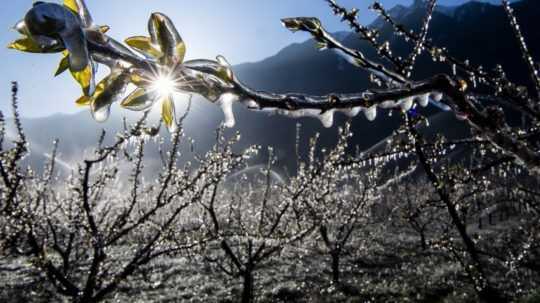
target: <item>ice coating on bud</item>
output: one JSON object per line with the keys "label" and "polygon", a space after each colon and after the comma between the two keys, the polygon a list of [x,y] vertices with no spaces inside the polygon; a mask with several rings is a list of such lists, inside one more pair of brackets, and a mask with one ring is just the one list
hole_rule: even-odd
{"label": "ice coating on bud", "polygon": [[334,120],[334,114],[335,110],[334,109],[330,109],[323,113],[318,116],[318,117],[322,124],[325,128],[329,128],[333,126]]}
{"label": "ice coating on bud", "polygon": [[219,74],[221,79],[227,81],[232,81],[234,77],[231,67],[229,63],[226,59],[226,58],[221,55],[216,56],[216,60],[223,68],[219,70]]}
{"label": "ice coating on bud", "polygon": [[365,116],[368,121],[373,121],[376,119],[377,113],[377,106],[375,105],[368,108],[364,108],[363,111],[363,112]]}
{"label": "ice coating on bud", "polygon": [[422,107],[427,107],[429,103],[429,93],[424,94],[420,95],[419,95],[415,97],[415,101]]}
{"label": "ice coating on bud", "polygon": [[235,119],[233,109],[233,103],[238,100],[238,96],[232,93],[226,93],[221,95],[218,101],[218,103],[220,106],[223,112],[224,116],[224,126],[230,128],[234,127],[235,125]]}
{"label": "ice coating on bud", "polygon": [[[76,6],[76,13],[79,15],[82,22],[85,27],[90,27],[94,26],[94,23],[91,15],[88,9],[84,0],[73,0],[68,2],[73,2],[74,5],[71,6]],[[63,2],[66,3],[66,1]]]}
{"label": "ice coating on bud", "polygon": [[120,104],[124,108],[134,111],[141,111],[146,110],[152,106],[155,103],[159,96],[158,92],[154,90],[148,90],[141,88],[135,90],[124,99]]}
{"label": "ice coating on bud", "polygon": [[299,31],[300,30],[304,30],[310,32],[316,31],[322,27],[320,22],[317,18],[313,17],[297,17],[295,18],[285,18],[281,19],[282,23],[285,27],[293,32]]}
{"label": "ice coating on bud", "polygon": [[29,35],[30,35],[28,28],[24,20],[20,20],[20,21],[16,23],[13,27],[13,29],[20,33],[20,34],[28,36]]}
{"label": "ice coating on bud", "polygon": [[217,62],[221,65],[226,67],[230,67],[230,63],[228,62],[224,56],[220,55],[219,54],[216,58]]}
{"label": "ice coating on bud", "polygon": [[161,13],[153,13],[148,24],[148,29],[151,38],[151,42],[155,45],[159,45],[160,49],[164,56],[163,58],[166,64],[180,63],[183,61],[185,54],[185,45],[181,37],[173,23],[167,16]]}
{"label": "ice coating on bud", "polygon": [[69,52],[70,68],[75,71],[83,71],[88,65],[90,60],[86,41],[86,37],[80,19],[71,11],[66,7],[53,3],[49,3],[37,2],[31,10],[29,10],[24,19],[24,21],[29,33],[34,37],[43,36],[50,38],[55,38],[60,37],[65,47]]}
{"label": "ice coating on bud", "polygon": [[411,109],[413,105],[413,97],[405,97],[407,98],[402,99],[398,102],[400,106],[403,111],[407,111]]}

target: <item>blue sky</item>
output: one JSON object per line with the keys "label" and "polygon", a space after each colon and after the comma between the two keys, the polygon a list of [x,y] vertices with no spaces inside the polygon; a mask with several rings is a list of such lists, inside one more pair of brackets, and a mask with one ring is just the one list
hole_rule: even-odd
{"label": "blue sky", "polygon": [[[279,21],[282,17],[305,16],[318,16],[330,31],[347,30],[346,26],[340,23],[338,18],[330,14],[329,8],[323,0],[195,0],[86,0],[96,23],[111,25],[110,35],[119,40],[135,35],[147,35],[146,28],[148,16],[155,11],[163,12],[173,20],[188,46],[187,58],[213,58],[218,54],[224,55],[233,64],[259,60],[272,55],[288,44],[303,41],[309,37],[304,34],[292,34],[282,27]],[[52,77],[61,55],[45,55],[25,54],[7,49],[3,47],[19,35],[10,29],[26,12],[32,6],[33,0],[5,1],[0,12],[0,54],[2,71],[0,78],[0,109],[7,114],[9,109],[10,81],[15,80],[20,83],[21,91],[20,95],[22,115],[28,117],[47,116],[56,113],[72,113],[78,111],[73,102],[80,95],[80,91],[67,73],[57,78]],[[375,18],[367,9],[372,0],[340,0],[339,3],[348,7],[356,7],[360,9],[360,19],[367,24]],[[385,7],[389,8],[397,4],[411,5],[412,0],[379,0]],[[442,5],[457,5],[468,0],[440,0]]]}

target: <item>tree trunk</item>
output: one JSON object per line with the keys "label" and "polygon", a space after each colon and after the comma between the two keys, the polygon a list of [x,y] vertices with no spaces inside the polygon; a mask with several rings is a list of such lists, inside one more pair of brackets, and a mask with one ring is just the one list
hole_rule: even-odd
{"label": "tree trunk", "polygon": [[427,243],[426,238],[424,233],[422,233],[424,232],[420,233],[421,241],[421,247],[423,251],[426,251],[427,249]]}
{"label": "tree trunk", "polygon": [[[481,302],[494,303],[505,302],[503,294],[489,285],[489,281],[485,273],[484,268],[477,250],[475,243],[467,232],[466,222],[463,222],[460,217],[457,209],[445,188],[438,185],[441,183],[438,177],[433,170],[426,156],[419,143],[422,139],[415,128],[409,128],[411,133],[414,135],[417,140],[415,142],[415,147],[417,154],[419,160],[426,173],[428,178],[431,182],[436,190],[439,196],[445,203],[453,224],[460,236],[467,252],[480,278],[485,279],[486,286],[481,289],[478,289],[475,281],[475,277],[471,277],[476,290]],[[491,223],[491,211],[489,214],[490,225]]]}
{"label": "tree trunk", "polygon": [[331,253],[331,260],[332,278],[332,282],[337,285],[339,284],[340,280],[340,258],[339,253],[338,253],[335,252]]}
{"label": "tree trunk", "polygon": [[242,298],[241,302],[244,303],[250,303],[254,302],[254,283],[253,274],[252,270],[247,269],[243,274],[243,283]]}

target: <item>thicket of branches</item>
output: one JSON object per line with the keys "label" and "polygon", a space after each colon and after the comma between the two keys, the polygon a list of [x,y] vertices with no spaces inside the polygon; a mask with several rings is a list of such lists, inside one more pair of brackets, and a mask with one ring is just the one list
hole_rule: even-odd
{"label": "thicket of branches", "polygon": [[[267,166],[256,176],[235,178],[236,173],[249,165],[249,157],[258,151],[257,146],[235,154],[233,147],[239,137],[227,139],[219,129],[215,147],[192,163],[179,166],[180,145],[184,143],[182,120],[171,135],[171,149],[163,155],[163,168],[150,183],[142,180],[147,142],[159,133],[146,123],[146,115],[117,135],[112,145],[105,146],[105,134],[100,135],[93,157],[83,160],[71,176],[59,177],[55,170],[56,141],[43,175],[21,165],[29,146],[17,107],[17,85],[13,84],[13,119],[18,139],[5,143],[6,128],[4,116],[0,114],[0,219],[2,271],[22,281],[1,289],[0,294],[7,299],[22,290],[15,286],[32,287],[35,292],[25,299],[95,302],[125,298],[131,295],[159,294],[181,301],[180,288],[192,294],[188,299],[204,301],[346,301],[353,297],[361,301],[412,301],[435,302],[443,300],[497,302],[538,298],[540,275],[540,212],[538,127],[540,115],[540,77],[508,1],[502,4],[528,66],[531,82],[526,86],[510,82],[500,66],[490,73],[454,56],[428,39],[429,27],[436,0],[427,1],[426,17],[418,33],[397,24],[377,1],[371,6],[394,28],[396,34],[411,42],[411,55],[403,59],[394,55],[389,44],[378,39],[377,32],[358,23],[356,10],[348,10],[329,0],[330,8],[360,36],[378,51],[381,63],[370,61],[358,50],[349,49],[330,36],[315,18],[293,18],[283,20],[289,29],[309,31],[323,48],[335,49],[358,67],[371,70],[373,82],[380,87],[362,95],[362,104],[371,108],[384,107],[401,115],[403,124],[388,141],[384,150],[350,155],[348,141],[352,134],[348,125],[339,129],[339,142],[330,150],[319,150],[316,136],[310,142],[307,159],[299,159],[298,170],[283,184],[271,177],[275,161],[271,151]],[[428,139],[420,128],[428,121],[413,107],[440,101],[472,127],[474,137],[460,140]],[[424,81],[411,81],[417,57],[424,53],[456,70],[456,74],[436,75]],[[352,106],[357,99],[336,95],[316,106],[330,112]],[[314,104],[297,95],[281,95],[286,111],[303,110]],[[275,106],[275,98],[261,93],[252,96],[261,108]],[[511,112],[522,114],[524,123],[519,126],[507,125],[506,116]],[[202,283],[224,283],[225,292],[208,290]],[[194,285],[188,283],[195,272],[207,277]],[[456,150],[464,156],[458,159],[447,156]],[[445,93],[443,101],[433,91]],[[124,177],[127,163],[129,178]],[[158,296],[145,299],[159,301]]]}

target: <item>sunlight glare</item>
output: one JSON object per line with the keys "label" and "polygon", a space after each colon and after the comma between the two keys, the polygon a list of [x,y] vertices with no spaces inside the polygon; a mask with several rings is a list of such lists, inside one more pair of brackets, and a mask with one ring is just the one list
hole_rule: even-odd
{"label": "sunlight glare", "polygon": [[154,80],[152,85],[152,89],[157,92],[162,96],[166,96],[172,94],[176,91],[176,83],[170,76],[160,75]]}

